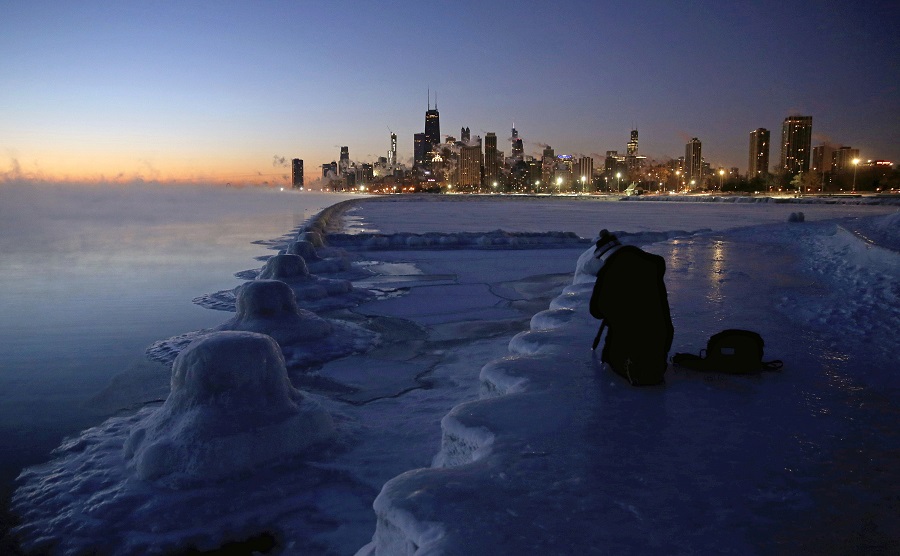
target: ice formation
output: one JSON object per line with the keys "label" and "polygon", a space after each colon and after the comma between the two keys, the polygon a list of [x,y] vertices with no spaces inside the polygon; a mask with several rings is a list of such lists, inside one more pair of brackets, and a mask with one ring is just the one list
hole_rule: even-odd
{"label": "ice formation", "polygon": [[284,523],[293,506],[303,507],[305,475],[303,459],[320,456],[322,444],[329,444],[336,434],[333,419],[313,398],[291,386],[279,348],[272,338],[254,332],[215,332],[193,343],[178,356],[173,368],[171,392],[162,406],[144,409],[129,417],[115,417],[59,447],[52,462],[24,470],[12,505],[22,520],[17,530],[27,551],[61,553],[160,554],[193,546],[204,549],[215,548],[226,540],[244,538]]}
{"label": "ice formation", "polygon": [[[611,553],[753,553],[887,550],[899,538],[891,494],[884,494],[882,485],[896,479],[896,472],[871,462],[886,459],[896,443],[882,444],[892,422],[888,407],[897,387],[896,373],[889,373],[897,343],[886,339],[873,345],[872,336],[899,323],[897,280],[900,253],[867,243],[865,235],[846,231],[847,225],[896,242],[898,217],[893,215],[859,222],[786,224],[753,227],[723,236],[701,235],[650,247],[670,263],[677,340],[672,352],[703,340],[708,333],[739,323],[760,331],[774,352],[789,354],[784,372],[740,379],[670,368],[666,387],[630,388],[590,356],[590,343],[598,323],[586,311],[592,288],[592,246],[583,253],[573,281],[509,343],[509,355],[481,367],[481,399],[457,405],[441,421],[442,443],[431,468],[412,469],[388,481],[375,501],[376,533],[357,555],[583,553],[598,550]],[[848,469],[879,476],[865,484],[854,482],[853,492],[840,492],[833,483],[849,484]]]}
{"label": "ice formation", "polygon": [[315,247],[310,241],[298,239],[298,240],[291,242],[282,254],[297,255],[303,257],[311,274],[321,275],[322,274],[332,274],[349,271],[352,268],[350,262],[346,255],[342,253],[332,257],[324,258],[319,255]]}
{"label": "ice formation", "polygon": [[335,432],[331,418],[318,404],[291,386],[279,346],[270,336],[249,332],[218,332],[201,338],[182,351],[174,362],[170,394],[163,406],[143,423],[132,430],[125,445],[125,455],[131,462],[138,478],[148,480],[165,479],[170,482],[218,480],[234,474],[259,468],[262,464],[298,454],[312,444],[325,440]]}
{"label": "ice formation", "polygon": [[312,275],[303,257],[291,254],[279,254],[268,259],[257,279],[272,279],[284,281],[290,285],[297,295],[298,299],[319,299],[332,295],[338,295],[350,292],[353,288],[351,283],[347,280],[323,278]]}
{"label": "ice formation", "polygon": [[166,363],[173,361],[180,351],[193,341],[216,331],[244,331],[265,334],[275,339],[280,347],[289,367],[293,369],[309,366],[352,353],[366,350],[377,342],[377,335],[351,323],[325,319],[310,311],[298,307],[294,288],[279,280],[261,279],[247,282],[237,288],[236,305],[237,315],[216,328],[191,332],[153,343],[147,350],[148,356],[153,360]]}
{"label": "ice formation", "polygon": [[[241,277],[252,280],[279,280],[289,285],[294,292],[298,302],[303,308],[315,311],[324,311],[355,306],[371,298],[372,294],[365,290],[356,290],[349,279],[321,277],[311,273],[310,268],[305,259],[300,254],[282,253],[269,258],[261,270],[240,273]],[[236,297],[242,285],[232,290],[226,290],[198,297],[193,301],[206,308],[229,311],[235,310]],[[349,276],[350,273],[339,271],[350,264],[344,257],[317,260],[316,264]],[[367,272],[360,275],[368,276]]]}

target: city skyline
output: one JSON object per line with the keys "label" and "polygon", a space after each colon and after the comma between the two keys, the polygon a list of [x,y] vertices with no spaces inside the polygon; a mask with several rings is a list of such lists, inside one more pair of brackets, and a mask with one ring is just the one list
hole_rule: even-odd
{"label": "city skyline", "polygon": [[[894,68],[900,51],[886,3],[873,3],[865,11],[846,6],[814,11],[784,3],[735,4],[703,3],[678,7],[656,2],[637,10],[626,4],[604,11],[592,3],[566,2],[550,6],[537,2],[500,3],[489,14],[472,2],[427,6],[411,2],[351,8],[274,2],[262,4],[160,3],[141,5],[12,2],[0,26],[0,46],[7,55],[0,62],[0,182],[15,179],[91,181],[197,181],[290,184],[291,158],[303,159],[308,169],[335,161],[341,146],[349,146],[354,161],[370,162],[389,153],[391,133],[397,136],[397,161],[412,166],[414,134],[423,132],[422,110],[439,104],[445,130],[469,126],[473,135],[497,134],[497,149],[510,155],[509,129],[515,125],[524,144],[524,154],[540,157],[546,145],[575,157],[592,156],[597,167],[608,150],[626,151],[630,130],[640,129],[642,155],[660,160],[680,157],[692,136],[703,142],[703,158],[715,167],[747,169],[747,134],[758,128],[777,130],[786,115],[802,114],[814,116],[812,144],[852,145],[865,158],[900,160],[900,95]],[[427,48],[422,44],[421,21],[434,22]],[[697,51],[696,64],[684,65],[687,51]]]}

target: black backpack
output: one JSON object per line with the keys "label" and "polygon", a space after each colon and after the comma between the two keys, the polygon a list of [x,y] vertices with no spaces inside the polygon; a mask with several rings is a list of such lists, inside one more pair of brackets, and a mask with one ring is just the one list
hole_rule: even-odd
{"label": "black backpack", "polygon": [[699,355],[687,353],[678,353],[674,355],[672,361],[677,365],[701,371],[711,371],[732,374],[749,374],[767,370],[775,371],[780,370],[783,364],[780,360],[763,361],[763,354],[764,342],[761,336],[756,332],[738,329],[728,329],[713,335],[709,340],[706,350]]}
{"label": "black backpack", "polygon": [[606,257],[597,275],[590,302],[590,314],[602,321],[592,348],[596,350],[605,329],[606,333],[601,360],[609,365],[613,371],[629,380],[633,386],[661,384],[667,367],[668,352],[672,344],[674,332],[664,280],[665,262],[661,256],[646,252],[634,246],[621,246],[611,234],[601,232],[601,238],[598,242],[595,257]]}

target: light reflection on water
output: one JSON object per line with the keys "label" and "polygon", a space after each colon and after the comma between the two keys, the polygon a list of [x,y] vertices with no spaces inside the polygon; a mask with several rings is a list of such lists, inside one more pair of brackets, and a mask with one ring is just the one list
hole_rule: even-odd
{"label": "light reflection on water", "polygon": [[0,185],[0,345],[0,486],[6,486],[22,466],[42,461],[64,436],[101,421],[105,415],[84,404],[116,375],[143,358],[145,349],[152,341],[222,323],[230,315],[201,308],[190,301],[198,295],[237,286],[234,272],[260,266],[254,258],[272,252],[252,241],[283,236],[324,207],[344,199],[340,196],[206,188],[96,188],[20,186]]}

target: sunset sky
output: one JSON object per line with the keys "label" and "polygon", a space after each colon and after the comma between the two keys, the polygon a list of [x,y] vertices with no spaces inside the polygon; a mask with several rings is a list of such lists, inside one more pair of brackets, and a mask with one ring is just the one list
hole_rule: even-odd
{"label": "sunset sky", "polygon": [[695,135],[703,142],[703,156],[714,166],[746,168],[750,130],[767,127],[777,143],[784,117],[796,113],[813,116],[813,145],[827,141],[859,148],[862,157],[900,161],[900,13],[893,2],[653,2],[543,1],[255,2],[70,1],[6,0],[0,21],[0,180],[77,181],[174,181],[284,183],[290,169],[280,164],[280,157],[305,159],[307,180],[317,177],[321,164],[338,158],[340,145],[348,145],[351,159],[368,163],[388,152],[390,130],[398,134],[400,161],[411,160],[414,133],[423,131],[428,89],[437,97],[442,133],[458,136],[460,127],[468,126],[476,136],[492,130],[508,155],[510,128],[514,121],[530,155],[550,143],[558,153],[596,155],[624,148],[633,126],[640,131],[640,154],[660,159],[684,155],[684,144]]}

